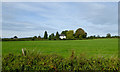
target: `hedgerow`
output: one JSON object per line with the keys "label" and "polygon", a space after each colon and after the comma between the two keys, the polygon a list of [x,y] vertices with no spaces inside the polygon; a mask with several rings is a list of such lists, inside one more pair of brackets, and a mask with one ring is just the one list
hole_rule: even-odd
{"label": "hedgerow", "polygon": [[62,58],[64,57],[55,54],[47,55],[39,54],[35,54],[31,53],[26,55],[26,56],[11,54],[9,54],[2,58],[2,70],[3,72],[8,71],[12,71],[10,72],[17,71],[48,71],[46,70],[55,71],[72,71],[76,70],[74,71],[84,70],[82,71],[87,70],[97,70],[104,71],[109,70],[114,71],[118,71],[120,67],[120,62],[119,64],[120,59],[118,58],[106,58],[102,57],[96,58],[88,58],[81,56],[80,57],[74,56],[74,52],[73,51],[71,56],[67,58]]}

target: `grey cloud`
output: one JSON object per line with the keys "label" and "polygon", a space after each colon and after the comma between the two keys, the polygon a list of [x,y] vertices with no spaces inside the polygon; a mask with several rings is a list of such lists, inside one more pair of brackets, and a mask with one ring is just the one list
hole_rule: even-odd
{"label": "grey cloud", "polygon": [[[27,22],[29,23],[25,22],[3,22],[3,23],[2,27],[3,25],[2,29],[4,30],[17,31],[29,31],[42,30],[55,30],[55,28],[49,27],[46,25],[42,25],[34,24]],[[34,26],[33,27],[33,25],[34,25]]]}
{"label": "grey cloud", "polygon": [[[28,31],[34,32],[39,31],[39,30],[43,32],[46,30],[50,32],[60,31],[68,29],[69,30],[75,30],[80,27],[84,28],[90,34],[96,34],[100,33],[102,34],[110,32],[110,33],[114,33],[118,30],[116,29],[110,28],[112,27],[116,28],[117,26],[117,3],[112,3],[111,5],[108,3],[92,3],[94,2],[89,3],[85,2],[85,3],[80,2],[82,3],[77,2],[79,3],[13,3],[9,4],[9,2],[6,6],[8,5],[8,9],[7,7],[4,9],[5,13],[3,13],[3,30],[15,31],[20,32],[25,32],[23,31],[30,32]],[[12,10],[8,10],[11,8],[12,8]],[[31,13],[33,15],[30,15]],[[20,11],[21,13],[18,12]],[[29,12],[30,14],[28,14]],[[23,12],[25,13],[22,13]]]}
{"label": "grey cloud", "polygon": [[117,15],[118,17],[117,12],[118,12],[117,9],[117,3],[114,3],[113,7],[112,5],[107,5],[107,2],[106,4],[102,3],[90,3],[92,4],[87,4],[89,5],[85,7],[88,7],[88,13],[87,11],[84,15],[86,16],[84,16],[84,20],[85,20],[94,24],[102,24],[100,25],[109,24],[117,24]]}

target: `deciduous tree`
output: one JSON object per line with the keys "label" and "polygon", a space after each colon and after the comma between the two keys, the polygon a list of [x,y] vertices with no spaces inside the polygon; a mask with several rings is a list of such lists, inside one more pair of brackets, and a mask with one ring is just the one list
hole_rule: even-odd
{"label": "deciduous tree", "polygon": [[67,35],[67,39],[74,39],[74,35],[73,37],[74,31],[72,30],[70,30],[68,31],[66,37]]}
{"label": "deciduous tree", "polygon": [[64,30],[66,31],[62,31],[61,34],[64,34],[66,37],[68,30]]}
{"label": "deciduous tree", "polygon": [[82,37],[82,38],[86,38],[87,34],[82,28],[80,28],[76,30],[75,34],[75,38],[79,38],[79,35],[83,36]]}
{"label": "deciduous tree", "polygon": [[105,36],[108,38],[112,37],[111,36],[111,34],[109,33]]}

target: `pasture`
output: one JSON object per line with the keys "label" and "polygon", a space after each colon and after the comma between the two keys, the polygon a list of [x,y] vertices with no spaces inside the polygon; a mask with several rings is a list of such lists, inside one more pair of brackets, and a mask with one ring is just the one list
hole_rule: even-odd
{"label": "pasture", "polygon": [[64,57],[69,57],[74,49],[76,55],[79,56],[81,54],[85,56],[90,57],[100,56],[109,57],[113,56],[114,57],[118,56],[118,39],[114,39],[116,38],[112,39],[99,39],[83,40],[53,40],[49,41],[51,40],[41,41],[3,41],[2,44],[2,54],[3,56],[9,54],[9,53],[18,54],[22,54],[21,51],[22,48],[26,48],[28,50],[36,53],[49,54],[56,54],[60,55]]}

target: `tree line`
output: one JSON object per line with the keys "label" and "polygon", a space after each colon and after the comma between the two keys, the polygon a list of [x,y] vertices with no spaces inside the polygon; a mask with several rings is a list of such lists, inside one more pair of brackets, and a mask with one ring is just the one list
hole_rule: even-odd
{"label": "tree line", "polygon": [[64,35],[67,37],[63,40],[78,40],[87,39],[91,39],[104,38],[117,38],[120,36],[111,36],[111,34],[109,33],[104,37],[99,36],[101,35],[94,36],[96,35],[92,36],[88,36],[87,38],[87,34],[82,28],[78,28],[74,33],[74,30],[67,30],[63,31],[59,34],[58,30],[56,33],[57,34],[51,33],[49,36],[46,30],[44,33],[44,37],[38,36],[31,37],[27,38],[19,38],[16,36],[15,36],[12,38],[2,38],[2,41],[29,41],[34,40],[32,41],[41,40],[61,40],[60,35]]}
{"label": "tree line", "polygon": [[80,28],[76,30],[74,34],[74,30],[66,30],[61,32],[61,33],[60,35],[57,31],[56,34],[53,33],[48,36],[48,35],[46,30],[44,34],[44,39],[55,40],[60,40],[60,37],[58,37],[62,34],[65,35],[67,40],[79,39],[86,38],[87,34],[82,28]]}

